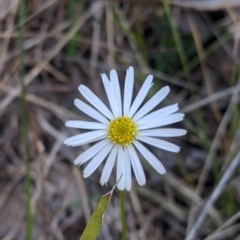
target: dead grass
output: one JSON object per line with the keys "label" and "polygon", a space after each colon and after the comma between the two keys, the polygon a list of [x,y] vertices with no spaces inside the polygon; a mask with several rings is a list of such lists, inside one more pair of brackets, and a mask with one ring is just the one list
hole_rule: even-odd
{"label": "dead grass", "polygon": [[[131,65],[135,67],[136,89],[138,89],[145,77],[150,73],[155,76],[155,87],[152,93],[164,85],[170,85],[171,93],[165,104],[178,102],[186,117],[181,127],[188,130],[187,137],[174,141],[181,146],[181,154],[170,154],[156,149],[155,153],[169,172],[164,176],[159,176],[146,164],[147,185],[140,188],[134,181],[134,188],[127,196],[126,206],[128,229],[128,239],[153,240],[212,239],[240,239],[239,214],[240,195],[239,182],[239,165],[233,169],[229,166],[238,153],[240,144],[240,116],[239,99],[240,93],[239,60],[239,1],[231,1],[227,4],[216,0],[208,1],[170,1],[172,26],[161,1],[94,1],[60,0],[42,1],[34,0],[26,2],[26,14],[22,23],[18,19],[19,0],[0,1],[0,139],[0,239],[26,239],[26,203],[25,187],[26,165],[24,161],[24,145],[22,133],[21,108],[20,102],[22,90],[20,79],[21,57],[19,43],[21,25],[25,28],[23,45],[25,70],[23,81],[26,88],[25,100],[27,108],[27,143],[29,154],[30,176],[31,210],[33,220],[32,239],[78,239],[100,196],[108,192],[115,182],[115,174],[110,178],[109,186],[101,187],[99,183],[100,170],[88,179],[82,179],[81,171],[73,165],[73,161],[87,146],[76,148],[66,148],[62,143],[66,137],[79,132],[64,126],[65,121],[71,119],[86,119],[73,107],[73,100],[80,95],[76,88],[81,84],[87,85],[100,97],[105,100],[99,74],[104,72],[108,74],[110,69],[116,68],[123,82],[126,68]],[[120,239],[121,225],[119,213],[118,194],[115,193],[105,216],[104,225],[98,239]],[[186,61],[181,62],[180,53]],[[177,46],[183,49],[182,54]]]}

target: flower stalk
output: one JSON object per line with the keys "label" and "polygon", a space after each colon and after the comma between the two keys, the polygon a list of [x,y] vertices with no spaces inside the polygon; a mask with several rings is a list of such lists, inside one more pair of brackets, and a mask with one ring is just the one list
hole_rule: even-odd
{"label": "flower stalk", "polygon": [[122,229],[122,233],[121,240],[126,240],[127,227],[126,222],[125,206],[125,191],[119,191],[120,195],[120,209],[121,217]]}

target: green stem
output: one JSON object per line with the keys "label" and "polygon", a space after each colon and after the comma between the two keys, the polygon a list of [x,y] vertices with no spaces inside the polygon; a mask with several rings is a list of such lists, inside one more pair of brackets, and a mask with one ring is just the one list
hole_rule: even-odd
{"label": "green stem", "polygon": [[20,26],[19,31],[19,37],[20,59],[20,75],[19,73],[22,90],[20,105],[21,103],[21,128],[23,144],[23,155],[25,167],[25,196],[26,226],[26,234],[25,239],[27,240],[32,240],[33,218],[31,210],[31,192],[30,171],[30,167],[28,145],[28,132],[27,109],[25,97],[26,91],[25,87],[24,80],[23,80],[25,72],[24,51],[23,44],[24,46],[24,35],[25,27],[23,23],[23,21],[25,18],[25,0],[20,0],[19,5],[19,10],[18,14]]}
{"label": "green stem", "polygon": [[163,4],[170,26],[176,45],[179,55],[181,63],[183,67],[183,70],[191,88],[191,81],[189,71],[189,67],[187,63],[187,57],[186,57],[182,42],[180,35],[177,29],[173,20],[173,18],[170,5],[168,1],[169,0],[163,0]]}
{"label": "green stem", "polygon": [[127,231],[126,226],[126,222],[125,207],[125,191],[120,191],[120,209],[121,215],[122,231],[122,235],[121,239],[124,240],[126,240],[126,233]]}

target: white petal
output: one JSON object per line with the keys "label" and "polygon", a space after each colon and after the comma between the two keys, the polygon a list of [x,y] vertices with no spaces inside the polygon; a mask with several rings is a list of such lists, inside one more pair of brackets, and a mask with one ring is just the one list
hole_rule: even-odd
{"label": "white petal", "polygon": [[93,93],[90,89],[83,85],[80,85],[78,89],[79,89],[80,93],[99,111],[108,118],[111,119],[115,118],[114,117],[113,115],[102,101]]}
{"label": "white petal", "polygon": [[184,114],[180,113],[176,113],[178,114],[172,114],[161,119],[155,120],[157,121],[150,122],[143,124],[139,124],[138,126],[138,130],[149,129],[163,126],[170,125],[170,124],[178,122],[183,120]]}
{"label": "white petal", "polygon": [[125,164],[123,150],[122,146],[117,146],[119,145],[115,146],[119,149],[116,150],[118,151],[117,160],[117,168],[116,181],[118,182],[117,186],[119,190],[124,190],[125,182]]}
{"label": "white petal", "polygon": [[99,166],[103,161],[110,151],[112,149],[113,145],[113,144],[109,142],[105,147],[101,149],[98,153],[90,162],[86,167],[83,172],[83,177],[86,178],[90,176]]}
{"label": "white petal", "polygon": [[139,142],[138,141],[134,141],[133,143],[139,151],[143,156],[155,170],[161,174],[164,174],[166,171],[164,167],[158,159],[145,147]]}
{"label": "white petal", "polygon": [[88,105],[86,104],[82,101],[78,99],[75,99],[74,103],[76,107],[80,109],[83,112],[93,118],[103,123],[107,123],[109,122],[104,116],[94,109]]}
{"label": "white petal", "polygon": [[133,116],[143,101],[147,94],[153,84],[152,85],[153,76],[151,75],[150,74],[144,82],[135,99],[130,109],[128,116],[131,117]]}
{"label": "white petal", "polygon": [[113,87],[117,102],[118,110],[119,117],[120,116],[122,116],[122,105],[121,94],[119,82],[117,72],[115,70],[111,70],[110,73],[110,79]]}
{"label": "white petal", "polygon": [[176,137],[185,135],[187,131],[183,129],[171,128],[165,128],[163,129],[157,129],[147,130],[143,130],[138,132],[138,136],[146,136],[163,137]]}
{"label": "white petal", "polygon": [[97,143],[84,152],[78,157],[74,160],[74,164],[79,166],[88,161],[89,160],[99,152],[102,148],[106,146],[109,141],[108,139],[105,139]]}
{"label": "white petal", "polygon": [[101,74],[103,83],[108,99],[112,112],[115,117],[119,117],[117,102],[114,92],[114,90],[111,83],[108,79],[106,75],[107,74]]}
{"label": "white petal", "polygon": [[132,184],[131,173],[131,163],[130,161],[128,149],[125,146],[124,150],[124,154],[125,168],[125,186],[124,188],[128,191],[132,190],[131,189]]}
{"label": "white petal", "polygon": [[178,106],[178,104],[174,104],[169,106],[168,106],[160,109],[149,114],[143,117],[137,121],[137,124],[142,124],[147,123],[153,121],[157,120],[155,119],[160,119],[175,112],[179,109]]}
{"label": "white petal", "polygon": [[74,128],[87,129],[107,129],[107,125],[105,124],[95,122],[91,122],[75,120],[70,120],[72,121],[67,121],[65,124],[65,126]]}
{"label": "white petal", "polygon": [[146,184],[146,180],[144,172],[138,156],[133,146],[131,145],[129,145],[128,148],[130,158],[133,170],[136,177],[137,181],[140,186],[142,186]]}
{"label": "white petal", "polygon": [[106,138],[106,130],[96,130],[98,131],[93,131],[76,135],[66,139],[64,142],[67,146],[78,146],[91,142],[93,142],[99,139],[99,137]]}
{"label": "white petal", "polygon": [[127,71],[125,80],[124,91],[124,115],[128,115],[132,99],[133,88],[134,80],[134,72],[133,67],[129,67],[129,69]]}
{"label": "white petal", "polygon": [[142,136],[138,136],[137,139],[144,142],[148,144],[159,148],[167,151],[174,152],[178,152],[180,151],[180,147],[176,145],[163,140],[158,139],[150,137]]}
{"label": "white petal", "polygon": [[137,121],[149,112],[163,100],[167,95],[170,91],[170,88],[167,86],[161,89],[150,99],[144,105],[136,114],[133,118],[133,121]]}
{"label": "white petal", "polygon": [[110,176],[116,159],[117,153],[117,148],[114,146],[111,151],[105,164],[103,170],[100,181],[101,185],[107,184],[108,181]]}

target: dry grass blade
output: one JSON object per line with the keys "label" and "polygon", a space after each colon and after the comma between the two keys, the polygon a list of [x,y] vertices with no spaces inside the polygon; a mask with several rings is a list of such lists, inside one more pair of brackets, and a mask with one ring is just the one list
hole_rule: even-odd
{"label": "dry grass blade", "polygon": [[[131,28],[130,24],[127,20],[123,13],[123,12],[120,7],[118,7],[115,3],[114,6],[114,10],[119,18],[119,20],[122,26],[123,29],[124,27],[125,32],[128,32]],[[138,50],[137,45],[136,47],[136,42],[131,38],[129,34],[126,36],[128,39],[128,40],[132,47],[136,56],[137,61],[141,68],[145,68],[146,66],[145,60],[143,58]]]}
{"label": "dry grass blade", "polygon": [[172,84],[183,88],[188,90],[191,91],[191,90],[200,94],[206,95],[206,91],[202,88],[194,84],[193,83],[190,87],[186,80],[183,80],[174,76],[169,75],[165,73],[152,69],[151,68],[143,67],[142,69],[141,67],[141,72],[145,73],[146,74],[151,74],[155,77]]}
{"label": "dry grass blade", "polygon": [[214,11],[221,10],[226,8],[226,6],[231,7],[239,7],[240,5],[240,4],[239,0],[217,0],[199,1],[195,0],[193,1],[185,0],[187,1],[171,0],[169,2],[174,5],[177,6],[181,7],[194,9],[200,11]]}
{"label": "dry grass blade", "polygon": [[206,240],[225,240],[225,239],[233,237],[234,235],[239,233],[240,225],[240,224],[235,224],[237,225],[234,225],[230,227],[218,232],[210,237],[211,238],[203,239]]}
{"label": "dry grass blade", "polygon": [[[207,158],[200,176],[196,190],[196,194],[201,195],[202,192],[208,175],[211,167],[211,165],[216,155],[216,152],[221,142],[221,140],[225,132],[232,115],[232,111],[235,105],[239,98],[239,94],[234,90],[233,97],[232,95],[231,101],[224,115],[216,133],[212,144]],[[195,218],[194,215],[193,207],[190,211],[189,215],[189,219],[191,219]],[[240,85],[240,76],[236,85]]]}
{"label": "dry grass blade", "polygon": [[[53,113],[60,119],[64,122],[70,117],[74,119],[78,119],[79,117],[78,115],[58,105],[57,104],[42,98],[30,93],[27,93],[25,97],[28,102],[35,104],[35,105],[40,106],[51,111]],[[8,93],[10,90],[7,88],[2,88],[1,90],[4,92]],[[19,95],[18,96],[19,98]]]}
{"label": "dry grass blade", "polygon": [[[97,8],[93,8],[91,9],[78,19],[69,32],[64,36],[59,41],[53,49],[47,54],[46,58],[36,65],[24,78],[24,84],[27,85],[31,83],[35,78],[44,68],[59,52],[67,43],[71,38],[87,20],[96,12],[103,6],[99,4]],[[1,101],[0,106],[0,116],[2,116],[5,108],[12,102],[15,97],[17,97],[21,90],[21,86],[18,86],[12,89],[11,89],[7,96]]]}
{"label": "dry grass blade", "polygon": [[8,1],[0,0],[0,20],[1,20],[9,13],[13,11],[14,13],[18,4],[18,0],[10,0]]}
{"label": "dry grass blade", "polygon": [[189,233],[186,238],[186,240],[191,240],[195,239],[195,237],[198,231],[201,227],[208,213],[219,196],[225,187],[226,184],[229,179],[237,168],[240,162],[240,150],[233,160],[229,167],[225,172],[220,181],[214,190],[206,204],[201,212],[194,225],[191,229]]}
{"label": "dry grass blade", "polygon": [[75,178],[78,185],[78,186],[81,196],[82,202],[83,200],[84,207],[83,209],[86,222],[90,219],[91,213],[89,205],[87,202],[87,201],[89,198],[86,187],[84,183],[83,179],[79,172],[77,168],[73,168],[73,173]]}
{"label": "dry grass blade", "polygon": [[[237,94],[235,89],[230,103],[219,126],[210,149],[208,156],[205,162],[204,167],[200,176],[196,190],[196,192],[199,196],[202,193],[204,186],[210,170],[212,162],[216,155],[216,152],[220,144],[232,115],[232,111],[235,105],[239,98],[239,94]],[[195,219],[195,214],[194,207],[192,206],[190,211],[188,225],[188,229],[191,229],[193,223],[193,219]],[[188,12],[189,23],[193,33],[194,31],[195,33],[195,28],[193,24],[193,20],[190,14]],[[200,45],[198,42],[197,47],[199,49],[198,51],[200,55],[200,59],[202,58],[201,54],[202,50]],[[219,115],[216,110],[215,111],[215,115],[219,121]],[[203,71],[203,72],[206,71],[205,66],[202,65]],[[237,87],[240,83],[240,77],[236,85]],[[216,105],[213,105],[213,109],[217,109],[216,108]],[[196,33],[192,35],[196,38]],[[209,82],[209,79],[206,79],[207,82]],[[194,41],[199,42],[197,39]]]}
{"label": "dry grass blade", "polygon": [[[209,70],[207,65],[204,60],[205,58],[204,53],[205,55],[205,52],[203,48],[199,33],[196,25],[195,20],[190,11],[186,11],[186,16],[192,33],[196,47],[200,62],[202,70],[204,80],[208,94],[208,95],[212,95],[213,93],[213,88],[211,84],[211,79]],[[212,110],[213,108],[214,115],[218,123],[219,123],[222,117],[217,105],[215,101],[213,102],[211,102]]]}
{"label": "dry grass blade", "polygon": [[181,207],[175,203],[170,202],[165,198],[167,197],[162,196],[158,193],[153,192],[146,188],[137,188],[137,191],[139,194],[148,198],[152,201],[161,205],[161,207],[162,207],[170,212],[179,219],[185,222],[187,219],[186,209],[185,209],[182,207]]}
{"label": "dry grass blade", "polygon": [[50,64],[47,64],[44,68],[46,68],[44,69],[50,72],[48,73],[51,73],[54,77],[55,75],[55,78],[61,82],[70,82],[70,79],[60,71],[54,67]]}
{"label": "dry grass blade", "polygon": [[15,26],[15,28],[19,27],[20,24],[24,24],[26,23],[35,17],[42,12],[45,11],[59,1],[60,0],[53,0],[49,1],[49,0],[44,3],[43,4],[40,8],[38,8],[36,12],[29,17],[25,19],[25,20],[18,25]]}
{"label": "dry grass blade", "polygon": [[190,104],[182,108],[181,111],[184,113],[189,113],[198,109],[209,104],[213,101],[219,100],[223,98],[233,94],[235,92],[237,95],[240,91],[240,85],[236,85],[236,86],[224,89],[224,90],[217,92],[198,101]]}
{"label": "dry grass blade", "polygon": [[[93,26],[92,44],[91,53],[90,63],[90,67],[94,69],[96,67],[97,63],[97,57],[99,53],[99,49],[100,35],[100,31],[101,29],[99,23],[101,20],[103,11],[102,8],[99,12],[98,10],[95,15],[96,21],[94,21]],[[97,2],[93,4],[96,6],[94,7],[98,8],[102,5],[101,4],[100,2]]]}
{"label": "dry grass blade", "polygon": [[203,240],[211,240],[216,238],[221,232],[221,230],[222,230],[228,227],[238,220],[240,217],[240,211],[238,212],[228,220],[219,228],[214,232],[211,234],[206,238]]}
{"label": "dry grass blade", "polygon": [[113,14],[112,9],[110,4],[106,4],[106,17],[107,35],[107,39],[108,57],[108,64],[110,68],[114,68],[114,53],[113,49],[115,48],[114,45],[114,33],[113,18]]}
{"label": "dry grass blade", "polygon": [[17,11],[18,1],[14,0],[13,2],[12,0],[11,13],[7,19],[7,31],[2,35],[6,36],[6,37],[3,44],[2,44],[0,56],[0,75],[1,75],[3,67],[5,63],[6,55],[8,48],[10,40],[9,32],[10,33],[11,33],[14,27],[14,23],[15,17]]}

